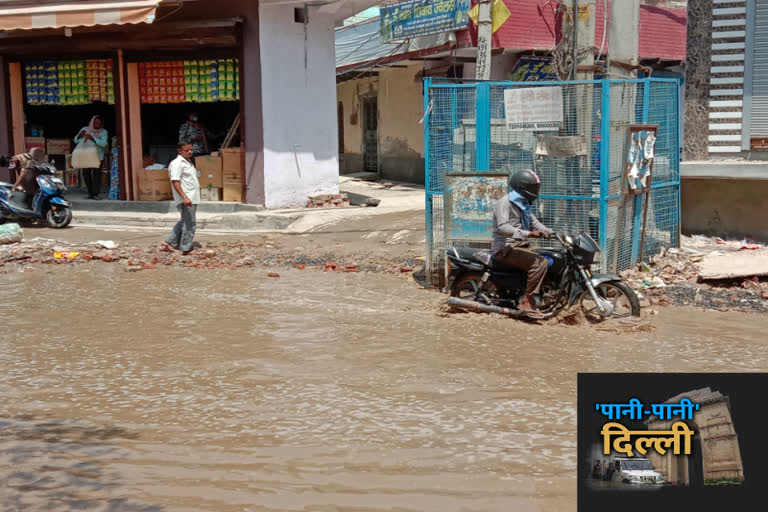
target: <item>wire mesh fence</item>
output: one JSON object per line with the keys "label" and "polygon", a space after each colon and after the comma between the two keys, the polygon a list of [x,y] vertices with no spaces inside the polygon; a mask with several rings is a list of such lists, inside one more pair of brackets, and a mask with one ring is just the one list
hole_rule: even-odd
{"label": "wire mesh fence", "polygon": [[[505,178],[521,169],[533,169],[541,179],[540,199],[534,205],[534,212],[543,223],[558,232],[590,234],[601,246],[600,270],[606,272],[621,271],[662,248],[679,245],[679,122],[677,81],[668,79],[606,80],[570,82],[458,82],[426,78],[425,99],[427,267],[430,285],[440,286],[445,276],[445,249],[450,246],[490,247],[493,202],[506,192]],[[555,129],[511,128],[506,123],[505,90],[556,86],[562,99],[562,120]],[[658,124],[650,194],[627,195],[625,181],[629,126],[635,124]]]}

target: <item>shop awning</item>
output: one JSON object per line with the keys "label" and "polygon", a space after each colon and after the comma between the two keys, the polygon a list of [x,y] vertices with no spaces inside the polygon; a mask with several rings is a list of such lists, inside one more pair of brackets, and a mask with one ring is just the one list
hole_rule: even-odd
{"label": "shop awning", "polygon": [[151,23],[155,20],[155,11],[162,0],[108,1],[103,0],[97,1],[82,0],[69,2],[37,0],[25,1],[12,1],[0,2],[0,30],[22,30],[120,24]]}

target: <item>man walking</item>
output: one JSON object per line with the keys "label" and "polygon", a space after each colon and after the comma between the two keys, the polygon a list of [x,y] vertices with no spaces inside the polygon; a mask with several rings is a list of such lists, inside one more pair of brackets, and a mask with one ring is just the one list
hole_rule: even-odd
{"label": "man walking", "polygon": [[167,248],[180,251],[184,254],[189,254],[192,248],[196,225],[196,209],[200,201],[200,188],[198,178],[198,172],[189,160],[193,153],[193,146],[186,141],[179,141],[177,149],[178,155],[169,166],[169,174],[171,182],[174,200],[180,213],[180,220],[166,238],[164,244]]}

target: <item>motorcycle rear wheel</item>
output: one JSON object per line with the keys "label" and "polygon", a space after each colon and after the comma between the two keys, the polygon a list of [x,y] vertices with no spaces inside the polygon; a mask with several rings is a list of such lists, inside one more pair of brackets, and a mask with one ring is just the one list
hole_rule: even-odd
{"label": "motorcycle rear wheel", "polygon": [[72,219],[72,212],[70,208],[65,206],[59,206],[57,210],[55,211],[49,208],[46,212],[45,219],[48,225],[53,228],[60,229],[68,226]]}
{"label": "motorcycle rear wheel", "polygon": [[466,273],[461,276],[452,285],[450,293],[451,297],[455,297],[467,300],[476,300],[481,303],[486,304],[491,304],[499,299],[499,294],[496,286],[492,281],[487,282],[483,293],[491,299],[490,303],[482,297],[474,298],[475,293],[479,287],[482,277],[482,273]]}
{"label": "motorcycle rear wheel", "polygon": [[[600,298],[609,300],[613,305],[613,310],[609,317],[616,318],[640,317],[640,307],[639,300],[633,289],[623,282],[604,282],[595,287],[595,291]],[[597,309],[597,305],[589,292],[587,290],[582,296],[580,303],[583,312],[589,321],[594,322],[600,322],[608,318],[601,315]]]}

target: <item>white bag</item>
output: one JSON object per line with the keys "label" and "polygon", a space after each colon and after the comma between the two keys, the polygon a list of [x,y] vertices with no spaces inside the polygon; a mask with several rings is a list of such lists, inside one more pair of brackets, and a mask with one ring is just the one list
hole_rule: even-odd
{"label": "white bag", "polygon": [[85,169],[90,168],[100,168],[101,162],[96,144],[90,140],[83,140],[77,145],[72,154],[71,160],[73,168]]}

